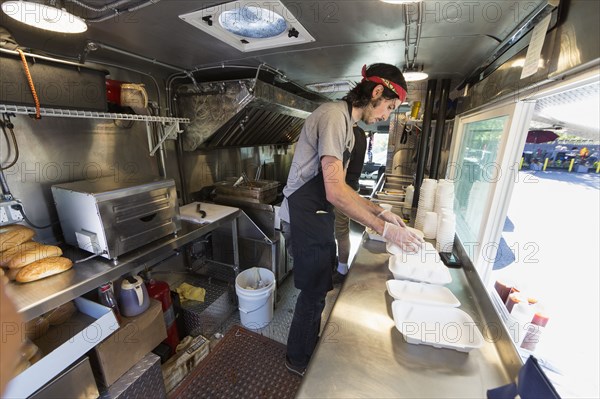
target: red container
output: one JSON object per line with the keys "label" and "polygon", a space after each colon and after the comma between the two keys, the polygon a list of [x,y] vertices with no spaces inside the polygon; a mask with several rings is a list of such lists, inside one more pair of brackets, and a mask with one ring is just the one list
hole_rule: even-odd
{"label": "red container", "polygon": [[117,105],[121,105],[121,86],[123,82],[121,81],[106,79],[106,94],[107,102],[112,103]]}
{"label": "red container", "polygon": [[169,285],[165,282],[152,279],[146,285],[149,296],[161,302],[164,319],[167,332],[167,337],[163,342],[171,348],[171,355],[175,354],[177,345],[180,343],[177,327],[175,321],[175,315],[171,298]]}

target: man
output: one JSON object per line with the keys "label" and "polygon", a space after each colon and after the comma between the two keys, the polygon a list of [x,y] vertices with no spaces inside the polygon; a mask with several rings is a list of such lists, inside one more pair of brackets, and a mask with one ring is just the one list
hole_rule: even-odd
{"label": "man", "polygon": [[294,261],[294,284],[300,290],[288,337],[286,363],[288,370],[302,376],[315,347],[319,333],[321,316],[325,303],[326,293],[332,289],[332,272],[335,265],[336,251],[333,207],[337,208],[349,217],[381,234],[386,240],[405,248],[421,244],[421,239],[407,229],[400,217],[361,197],[345,183],[345,171],[354,143],[353,125],[360,120],[369,125],[386,119],[405,100],[407,87],[401,72],[395,66],[386,64],[374,64],[368,68],[364,66],[362,72],[363,80],[352,89],[342,101],[323,104],[307,118],[297,143],[286,187],[283,192],[285,197],[280,212],[284,233],[291,232],[291,244]]}
{"label": "man", "polygon": [[[350,219],[337,208],[334,209],[335,219],[335,238],[337,243],[338,265],[333,277],[333,284],[340,283],[345,279],[349,269],[350,240],[349,236],[350,230]],[[355,142],[346,171],[345,181],[353,190],[358,191],[360,187],[359,182],[361,172],[363,167],[367,144],[367,140],[364,130],[357,125],[353,127]]]}

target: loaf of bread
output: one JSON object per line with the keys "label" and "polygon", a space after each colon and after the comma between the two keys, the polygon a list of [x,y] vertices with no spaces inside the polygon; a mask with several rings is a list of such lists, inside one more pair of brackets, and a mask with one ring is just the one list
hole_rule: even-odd
{"label": "loaf of bread", "polygon": [[70,259],[63,257],[50,257],[31,263],[20,269],[16,277],[16,281],[22,283],[34,281],[60,273],[70,269],[73,264]]}
{"label": "loaf of bread", "polygon": [[3,233],[0,233],[0,251],[3,252],[15,247],[23,243],[32,239],[35,234],[35,231],[25,226],[15,225],[16,226]]}
{"label": "loaf of bread", "polygon": [[9,249],[5,251],[0,252],[0,266],[4,267],[7,266],[10,260],[17,255],[25,252],[26,251],[34,249],[42,245],[36,242],[32,241],[27,241],[23,243]]}
{"label": "loaf of bread", "polygon": [[56,257],[62,255],[62,251],[59,247],[50,245],[41,245],[29,249],[25,249],[11,258],[8,263],[8,269],[16,269],[21,268],[36,261],[42,260],[47,258]]}

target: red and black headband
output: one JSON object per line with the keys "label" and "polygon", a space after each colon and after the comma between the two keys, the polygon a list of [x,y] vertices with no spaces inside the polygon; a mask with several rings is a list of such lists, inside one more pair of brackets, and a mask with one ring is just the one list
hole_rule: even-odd
{"label": "red and black headband", "polygon": [[389,89],[397,95],[401,102],[404,102],[407,96],[407,92],[403,87],[398,84],[387,79],[376,76],[366,76],[367,67],[365,64],[362,69],[362,73],[363,81],[365,80],[380,84]]}

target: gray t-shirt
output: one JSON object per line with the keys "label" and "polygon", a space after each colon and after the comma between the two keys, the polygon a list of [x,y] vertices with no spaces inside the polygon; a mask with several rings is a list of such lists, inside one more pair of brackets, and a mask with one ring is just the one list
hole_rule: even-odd
{"label": "gray t-shirt", "polygon": [[[289,213],[287,197],[291,195],[298,189],[317,175],[320,169],[320,161],[323,156],[332,156],[343,161],[345,151],[351,152],[354,145],[353,121],[345,101],[325,103],[318,107],[306,120],[296,145],[295,151],[286,186],[283,191],[285,197],[279,212],[279,217],[289,223]],[[347,168],[347,162],[343,166]]]}

